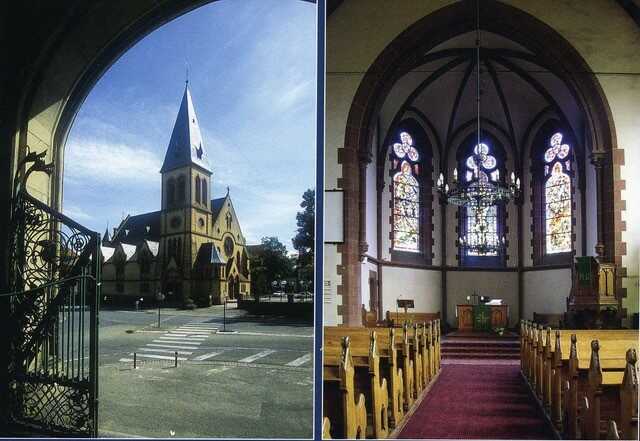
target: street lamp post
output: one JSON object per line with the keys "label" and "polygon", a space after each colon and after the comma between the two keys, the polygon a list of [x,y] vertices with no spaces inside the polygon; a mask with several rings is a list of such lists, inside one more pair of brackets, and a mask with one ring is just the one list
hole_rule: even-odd
{"label": "street lamp post", "polygon": [[165,299],[165,295],[162,292],[158,291],[156,295],[156,298],[158,302],[158,326],[156,327],[160,328],[161,324],[161,302]]}

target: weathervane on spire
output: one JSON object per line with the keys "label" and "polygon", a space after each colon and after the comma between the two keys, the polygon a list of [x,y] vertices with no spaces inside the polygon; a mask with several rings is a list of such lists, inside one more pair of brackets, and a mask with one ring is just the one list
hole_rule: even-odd
{"label": "weathervane on spire", "polygon": [[186,76],[185,83],[188,87],[189,81],[189,65],[187,60],[185,60],[185,64]]}

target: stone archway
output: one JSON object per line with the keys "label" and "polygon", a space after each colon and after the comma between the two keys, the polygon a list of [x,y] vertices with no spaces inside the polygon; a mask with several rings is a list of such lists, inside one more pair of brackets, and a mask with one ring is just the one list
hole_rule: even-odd
{"label": "stone archway", "polygon": [[[376,116],[385,98],[397,80],[414,67],[422,55],[442,42],[474,29],[476,25],[475,1],[465,0],[441,9],[417,21],[389,43],[369,67],[358,87],[350,106],[345,130],[344,145],[338,152],[338,162],[342,167],[341,185],[344,192],[344,219],[350,219],[344,226],[344,241],[338,251],[342,258],[337,272],[342,275],[342,285],[337,289],[342,296],[342,316],[344,325],[361,325],[361,257],[367,248],[365,215],[366,209],[365,166],[369,163]],[[547,66],[557,66],[556,74],[564,81],[583,111],[587,124],[587,139],[592,149],[592,155],[597,163],[602,191],[598,196],[599,223],[596,251],[607,261],[621,265],[626,246],[616,232],[625,228],[622,219],[621,185],[618,185],[623,157],[617,149],[615,130],[610,109],[603,91],[594,74],[584,74],[592,71],[575,48],[557,32],[545,23],[519,9],[494,0],[482,1],[481,17],[482,29],[511,39],[530,50]],[[617,278],[618,295],[623,296],[621,277]],[[623,268],[618,276],[625,274]]]}
{"label": "stone archway", "polygon": [[[82,103],[102,74],[128,49],[152,31],[179,16],[214,0],[116,0],[105,2],[88,2],[81,0],[40,4],[13,2],[5,6],[0,28],[0,36],[9,65],[0,75],[0,93],[4,99],[0,110],[0,174],[0,258],[0,292],[7,293],[9,285],[9,235],[14,177],[24,176],[27,167],[18,165],[26,155],[28,145],[31,152],[46,152],[45,163],[54,163],[54,170],[51,176],[41,173],[33,176],[28,183],[30,193],[41,201],[57,210],[61,208],[64,146],[69,129]],[[9,309],[8,298],[0,298],[0,353],[7,354],[10,350],[8,313]],[[8,358],[0,363],[0,396],[8,396],[9,382]],[[10,414],[8,399],[0,402],[0,427]],[[314,0],[299,0],[314,4]],[[181,290],[177,281],[174,289]]]}

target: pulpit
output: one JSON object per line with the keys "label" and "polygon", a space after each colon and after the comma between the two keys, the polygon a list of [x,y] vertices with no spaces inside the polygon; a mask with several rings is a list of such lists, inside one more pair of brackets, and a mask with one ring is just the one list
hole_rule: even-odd
{"label": "pulpit", "polygon": [[586,328],[619,327],[620,300],[616,296],[616,277],[615,264],[598,262],[592,255],[591,256],[577,257],[573,269],[572,286],[570,294],[567,300],[567,325],[571,327]]}
{"label": "pulpit", "polygon": [[459,304],[457,307],[458,330],[463,331],[470,331],[474,330],[481,331],[489,331],[498,328],[506,328],[508,325],[508,305],[489,305],[481,304],[477,305]]}

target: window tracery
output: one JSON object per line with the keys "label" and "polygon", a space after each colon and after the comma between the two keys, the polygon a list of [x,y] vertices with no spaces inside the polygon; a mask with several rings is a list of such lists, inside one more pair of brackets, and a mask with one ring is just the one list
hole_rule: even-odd
{"label": "window tracery", "polygon": [[572,200],[571,169],[570,155],[571,149],[569,145],[563,142],[563,135],[559,131],[551,136],[549,145],[544,154],[544,212],[545,254],[552,254],[568,252],[572,251]]}
{"label": "window tracery", "polygon": [[420,185],[416,176],[420,173],[419,166],[420,155],[413,143],[413,138],[406,132],[400,132],[400,143],[393,144],[394,169],[400,169],[393,176],[393,249],[403,251],[420,252]]}
{"label": "window tracery", "polygon": [[[494,205],[492,206],[475,208],[471,207],[464,209],[465,225],[464,231],[466,238],[466,242],[470,245],[477,245],[482,244],[495,246],[499,246],[498,221],[498,207]],[[498,161],[491,151],[490,147],[485,143],[481,143],[474,146],[473,154],[468,156],[464,162],[465,168],[465,178],[467,182],[476,177],[482,182],[497,182],[500,178],[500,171]],[[497,251],[480,254],[471,250],[467,250],[465,255],[472,256],[498,256]]]}

